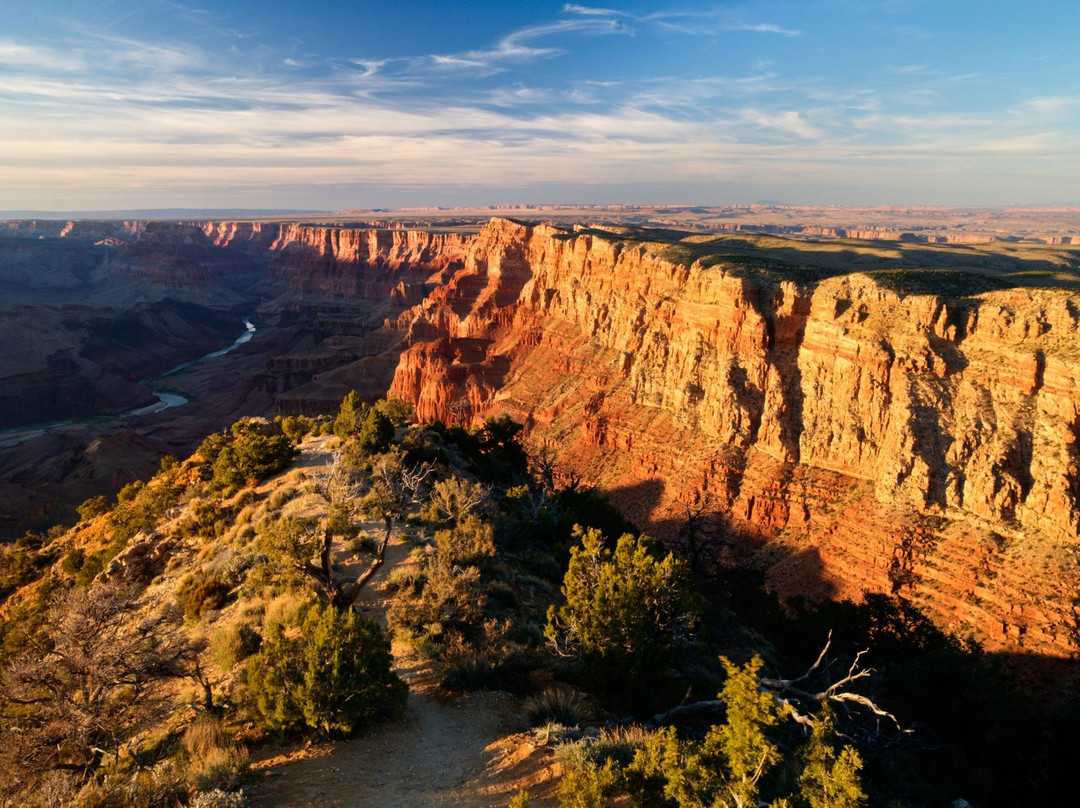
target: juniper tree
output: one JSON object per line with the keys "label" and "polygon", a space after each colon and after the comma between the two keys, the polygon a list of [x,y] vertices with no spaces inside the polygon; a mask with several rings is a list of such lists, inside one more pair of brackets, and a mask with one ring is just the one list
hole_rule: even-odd
{"label": "juniper tree", "polygon": [[660,559],[653,555],[648,539],[625,534],[618,539],[614,551],[605,548],[603,535],[593,528],[581,535],[582,546],[573,548],[562,588],[564,605],[549,608],[545,636],[560,655],[579,657],[593,677],[620,683],[625,695],[635,699],[654,688],[653,678],[676,657],[683,643],[688,639],[695,620],[695,610],[682,565],[671,553]]}
{"label": "juniper tree", "polygon": [[314,604],[308,608],[298,631],[290,631],[278,624],[270,627],[261,649],[249,662],[247,681],[255,710],[267,727],[275,730],[314,729],[326,734],[339,733],[348,734],[367,722],[394,713],[404,706],[408,688],[392,670],[389,641],[375,623],[332,605]]}

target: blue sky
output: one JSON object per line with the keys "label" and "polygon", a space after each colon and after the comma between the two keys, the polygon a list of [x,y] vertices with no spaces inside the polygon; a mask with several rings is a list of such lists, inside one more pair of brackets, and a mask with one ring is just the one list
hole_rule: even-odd
{"label": "blue sky", "polygon": [[0,27],[0,210],[159,207],[339,208],[522,203],[724,203],[773,200],[794,204],[1080,204],[1080,3],[947,0],[758,0],[751,2],[433,2],[186,0],[3,0]]}

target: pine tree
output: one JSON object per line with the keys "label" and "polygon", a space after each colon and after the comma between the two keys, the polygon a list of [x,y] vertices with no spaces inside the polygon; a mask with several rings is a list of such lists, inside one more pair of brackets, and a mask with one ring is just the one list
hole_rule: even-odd
{"label": "pine tree", "polygon": [[381,454],[389,449],[395,433],[393,424],[387,416],[377,409],[373,408],[368,411],[357,438],[360,447],[366,454]]}
{"label": "pine tree", "polygon": [[328,604],[325,608],[312,607],[303,624],[305,677],[299,695],[307,725],[329,734],[334,732],[349,733],[365,722],[394,712],[404,705],[408,687],[391,671],[390,643],[376,623],[357,616],[350,610],[339,610]]}
{"label": "pine tree", "polygon": [[710,746],[710,736],[716,736],[713,742],[717,744],[727,763],[728,775],[726,786],[727,798],[721,798],[720,804],[739,807],[758,805],[758,780],[782,758],[779,749],[765,734],[765,730],[777,725],[783,716],[781,709],[773,695],[761,687],[758,675],[763,663],[760,657],[755,656],[752,661],[740,668],[725,658],[721,659],[728,676],[720,696],[727,710],[727,721],[723,726],[713,729],[706,738],[705,745]]}
{"label": "pine tree", "polygon": [[247,682],[255,709],[267,727],[276,730],[291,730],[306,727],[326,733],[350,733],[367,721],[392,714],[404,706],[408,688],[392,670],[389,642],[376,624],[332,605],[314,605],[308,608],[297,634],[287,633],[279,626],[271,626],[261,650],[249,663]]}
{"label": "pine tree", "polygon": [[581,547],[573,549],[562,589],[565,604],[557,609],[553,606],[549,609],[545,635],[563,654],[579,654],[595,678],[616,677],[631,698],[652,692],[655,686],[654,676],[671,662],[694,622],[693,604],[687,595],[682,566],[670,553],[660,561],[650,552],[648,539],[625,534],[619,539],[613,552],[603,547],[603,537],[598,530],[590,529],[583,534]]}
{"label": "pine tree", "polygon": [[858,808],[865,803],[866,796],[862,789],[859,774],[863,764],[860,756],[855,748],[845,744],[838,752],[835,745],[835,716],[827,703],[822,705],[809,740],[800,753],[805,765],[799,783],[801,800],[810,808]]}
{"label": "pine tree", "polygon": [[359,393],[353,389],[344,397],[337,416],[334,422],[334,433],[343,440],[359,432],[367,413],[367,407],[361,400]]}
{"label": "pine tree", "polygon": [[247,687],[253,698],[254,706],[264,725],[271,730],[280,731],[292,729],[299,725],[303,717],[297,705],[297,688],[303,676],[299,664],[301,648],[300,638],[286,635],[282,626],[276,623],[270,625],[258,654],[250,660],[247,673]]}
{"label": "pine tree", "polygon": [[672,726],[653,733],[643,748],[637,752],[629,771],[636,777],[635,788],[653,804],[659,804],[660,796],[680,808],[746,808],[759,805],[759,783],[781,759],[780,749],[765,733],[782,722],[783,710],[770,693],[762,689],[758,676],[763,663],[756,657],[741,668],[722,657],[728,680],[719,696],[726,709],[727,719],[723,725],[713,726],[701,741],[680,739]]}

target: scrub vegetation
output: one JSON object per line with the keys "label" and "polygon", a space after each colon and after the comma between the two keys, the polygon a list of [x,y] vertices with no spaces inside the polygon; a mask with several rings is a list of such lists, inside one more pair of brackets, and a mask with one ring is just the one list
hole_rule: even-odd
{"label": "scrub vegetation", "polygon": [[[247,419],[208,439],[185,461],[167,458],[153,478],[122,488],[115,500],[88,500],[75,527],[26,536],[3,550],[0,583],[0,804],[100,806],[240,806],[249,752],[300,739],[337,739],[375,731],[403,715],[408,689],[393,668],[392,639],[430,667],[447,698],[483,688],[514,693],[537,743],[549,744],[562,772],[559,806],[785,806],[936,805],[962,796],[977,805],[1031,804],[1052,793],[1056,772],[1033,764],[1071,746],[1075,709],[1063,698],[1052,720],[976,644],[943,634],[911,605],[882,595],[858,603],[776,603],[751,571],[704,566],[643,536],[596,492],[521,444],[521,426],[505,416],[470,428],[415,422],[401,401],[367,403],[350,393],[335,418]],[[390,539],[410,542],[411,554],[387,573],[386,629],[357,612],[353,603],[383,563]],[[524,790],[510,804],[529,805]]]}

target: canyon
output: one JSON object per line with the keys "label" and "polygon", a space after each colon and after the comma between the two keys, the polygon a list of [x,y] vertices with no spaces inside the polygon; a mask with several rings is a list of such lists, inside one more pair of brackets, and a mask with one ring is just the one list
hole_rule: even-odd
{"label": "canyon", "polygon": [[87,423],[63,426],[0,454],[0,484],[13,528],[70,511],[72,504],[145,473],[162,453],[187,451],[205,434],[247,414],[331,413],[351,388],[372,400],[388,393],[414,404],[417,417],[467,425],[505,413],[525,424],[530,445],[550,458],[557,473],[604,489],[632,522],[687,554],[700,568],[751,564],[781,596],[848,597],[883,591],[913,601],[943,627],[999,650],[1072,659],[1080,646],[1078,543],[1080,529],[1080,250],[1061,238],[1053,245],[943,236],[939,239],[792,239],[769,233],[655,230],[617,222],[569,226],[496,218],[480,227],[449,221],[420,230],[373,218],[361,224],[267,222],[13,223],[0,243],[0,417],[4,426],[123,410],[149,392],[137,382],[233,341],[245,315],[259,327],[253,339],[221,359],[179,372],[168,384],[193,404],[135,417],[102,431]]}

